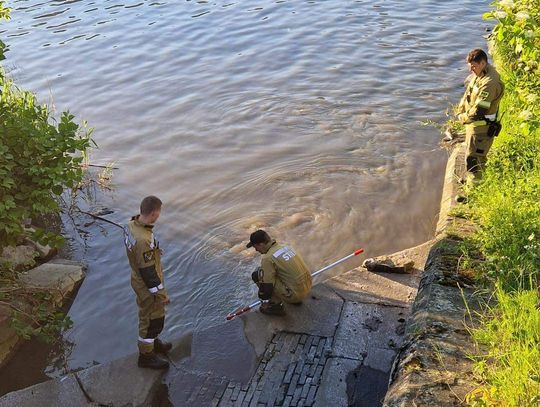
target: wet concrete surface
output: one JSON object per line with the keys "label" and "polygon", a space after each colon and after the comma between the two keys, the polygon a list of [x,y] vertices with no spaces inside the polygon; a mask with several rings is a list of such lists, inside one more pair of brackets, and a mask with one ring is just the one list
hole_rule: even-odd
{"label": "wet concrete surface", "polygon": [[347,394],[349,395],[348,402],[348,406],[365,407],[369,407],[381,405],[387,390],[390,373],[389,371],[383,371],[371,368],[367,366],[362,366],[357,369],[349,372],[347,376]]}
{"label": "wet concrete surface", "polygon": [[[137,368],[135,355],[88,369],[45,383],[0,398],[0,406],[14,405],[29,406],[36,405],[36,394],[51,405],[63,405],[68,394],[81,405],[96,403],[104,405],[217,406],[348,406],[379,406],[385,392],[392,364],[403,338],[404,320],[408,315],[421,269],[416,269],[409,275],[377,275],[360,267],[314,287],[301,306],[286,306],[287,315],[283,317],[268,316],[255,311],[216,326],[184,335],[173,342],[174,347],[169,356],[171,367],[165,372]],[[426,252],[427,245],[412,250]],[[423,264],[420,257],[417,264]]]}
{"label": "wet concrete surface", "polygon": [[[388,385],[392,363],[402,342],[405,320],[409,313],[421,270],[417,268],[409,275],[377,275],[358,268],[314,287],[311,294],[301,306],[286,306],[286,317],[270,317],[256,311],[194,336],[194,345],[191,357],[174,364],[176,368],[167,373],[165,380],[169,390],[167,402],[174,406],[194,405],[201,406],[274,406],[329,406],[376,406],[381,404]],[[416,251],[415,263],[422,265],[429,245],[421,245]]]}

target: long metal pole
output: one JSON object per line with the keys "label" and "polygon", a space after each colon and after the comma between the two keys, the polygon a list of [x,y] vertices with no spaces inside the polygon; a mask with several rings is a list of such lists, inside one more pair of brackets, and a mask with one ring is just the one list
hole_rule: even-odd
{"label": "long metal pole", "polygon": [[[360,248],[349,255],[342,258],[311,274],[312,277],[314,277],[330,269],[347,260],[364,252],[364,250]],[[239,309],[231,313],[226,316],[226,320],[231,320],[236,317],[243,314],[260,305],[263,301],[259,300],[245,307]]]}

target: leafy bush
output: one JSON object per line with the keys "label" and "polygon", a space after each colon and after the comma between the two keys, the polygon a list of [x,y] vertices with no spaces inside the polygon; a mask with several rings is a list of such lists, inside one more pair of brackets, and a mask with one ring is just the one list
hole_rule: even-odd
{"label": "leafy bush", "polygon": [[[79,136],[79,126],[73,122],[73,116],[67,112],[62,113],[58,123],[54,123],[46,106],[37,104],[35,96],[29,92],[18,89],[0,70],[0,179],[0,247],[9,244],[13,244],[22,232],[22,224],[26,220],[58,210],[58,204],[55,196],[61,195],[64,189],[75,186],[83,177],[82,161],[84,156],[80,153],[86,151],[91,142],[89,135]],[[51,235],[46,235],[51,243],[60,243],[60,238],[53,239]]]}
{"label": "leafy bush", "polygon": [[[5,7],[4,5],[4,1],[0,0],[0,20],[9,20],[10,16],[10,9]],[[4,53],[5,53],[6,46],[0,39],[0,61],[4,59],[5,59]]]}
{"label": "leafy bush", "polygon": [[[27,220],[46,215],[59,210],[58,197],[65,189],[77,186],[83,177],[82,161],[91,142],[90,132],[80,131],[79,125],[73,122],[73,116],[67,112],[61,114],[58,121],[54,120],[47,106],[38,104],[34,95],[17,87],[6,75],[4,70],[0,67],[0,249],[7,245],[14,244],[23,233],[23,225]],[[50,342],[56,339],[55,333],[72,325],[71,319],[56,311],[49,294],[36,292],[21,286],[16,272],[8,265],[1,265],[0,270],[0,304],[9,306],[13,312],[11,325],[19,335],[25,338],[36,336]],[[34,237],[42,242],[57,246],[63,242],[63,238],[53,233],[38,229]],[[0,0],[0,20],[9,18],[9,11]],[[6,45],[0,40],[0,61],[5,58]]]}

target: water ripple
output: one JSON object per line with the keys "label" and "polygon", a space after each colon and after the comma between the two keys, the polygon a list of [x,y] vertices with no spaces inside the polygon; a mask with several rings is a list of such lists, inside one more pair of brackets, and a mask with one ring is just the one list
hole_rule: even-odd
{"label": "water ripple", "polygon": [[[3,25],[0,34],[9,40],[8,63],[19,84],[37,92],[59,111],[68,109],[89,121],[100,148],[91,159],[101,162],[115,161],[119,169],[114,172],[115,191],[98,199],[126,220],[135,213],[141,197],[153,192],[166,202],[157,230],[164,248],[168,288],[173,298],[167,324],[169,331],[198,328],[221,320],[226,312],[256,295],[249,276],[259,257],[244,247],[251,230],[266,227],[275,237],[299,248],[311,268],[318,268],[362,244],[371,257],[412,246],[432,237],[439,201],[446,154],[437,149],[439,133],[420,124],[425,119],[442,121],[449,102],[457,102],[466,73],[462,58],[469,48],[484,45],[481,15],[488,3],[474,0],[408,2],[389,0],[383,2],[330,0],[301,2],[273,1],[110,1],[106,2],[14,0],[13,20]],[[83,252],[90,269],[71,312],[76,327],[71,334],[77,344],[71,362],[74,367],[111,359],[136,335],[136,313],[129,285],[129,272],[120,237],[96,227],[89,231],[91,246]],[[101,330],[108,323],[115,326],[115,340],[105,341]],[[115,295],[101,288],[106,279]]]}

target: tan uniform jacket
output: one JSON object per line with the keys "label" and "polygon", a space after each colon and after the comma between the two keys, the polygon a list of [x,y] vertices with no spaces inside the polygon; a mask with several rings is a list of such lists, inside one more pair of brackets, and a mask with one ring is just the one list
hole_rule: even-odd
{"label": "tan uniform jacket", "polygon": [[468,85],[458,107],[458,117],[461,123],[467,125],[471,125],[475,127],[486,125],[485,116],[489,116],[494,117],[497,112],[499,104],[504,92],[504,86],[497,72],[494,67],[488,64],[480,77],[473,74],[468,77]]}
{"label": "tan uniform jacket", "polygon": [[287,289],[291,291],[291,297],[296,298],[303,298],[308,294],[312,286],[312,280],[311,275],[301,255],[295,252],[293,248],[287,245],[281,245],[273,241],[268,251],[262,256],[261,265],[262,272],[260,278],[260,283],[270,283],[277,287],[282,283]]}
{"label": "tan uniform jacket", "polygon": [[153,225],[146,225],[138,221],[138,215],[129,222],[125,232],[125,242],[127,254],[132,271],[131,274],[131,284],[138,297],[152,295],[156,295],[160,297],[165,297],[167,293],[164,287],[164,277],[161,262],[161,251],[159,247],[159,242],[154,238]]}

